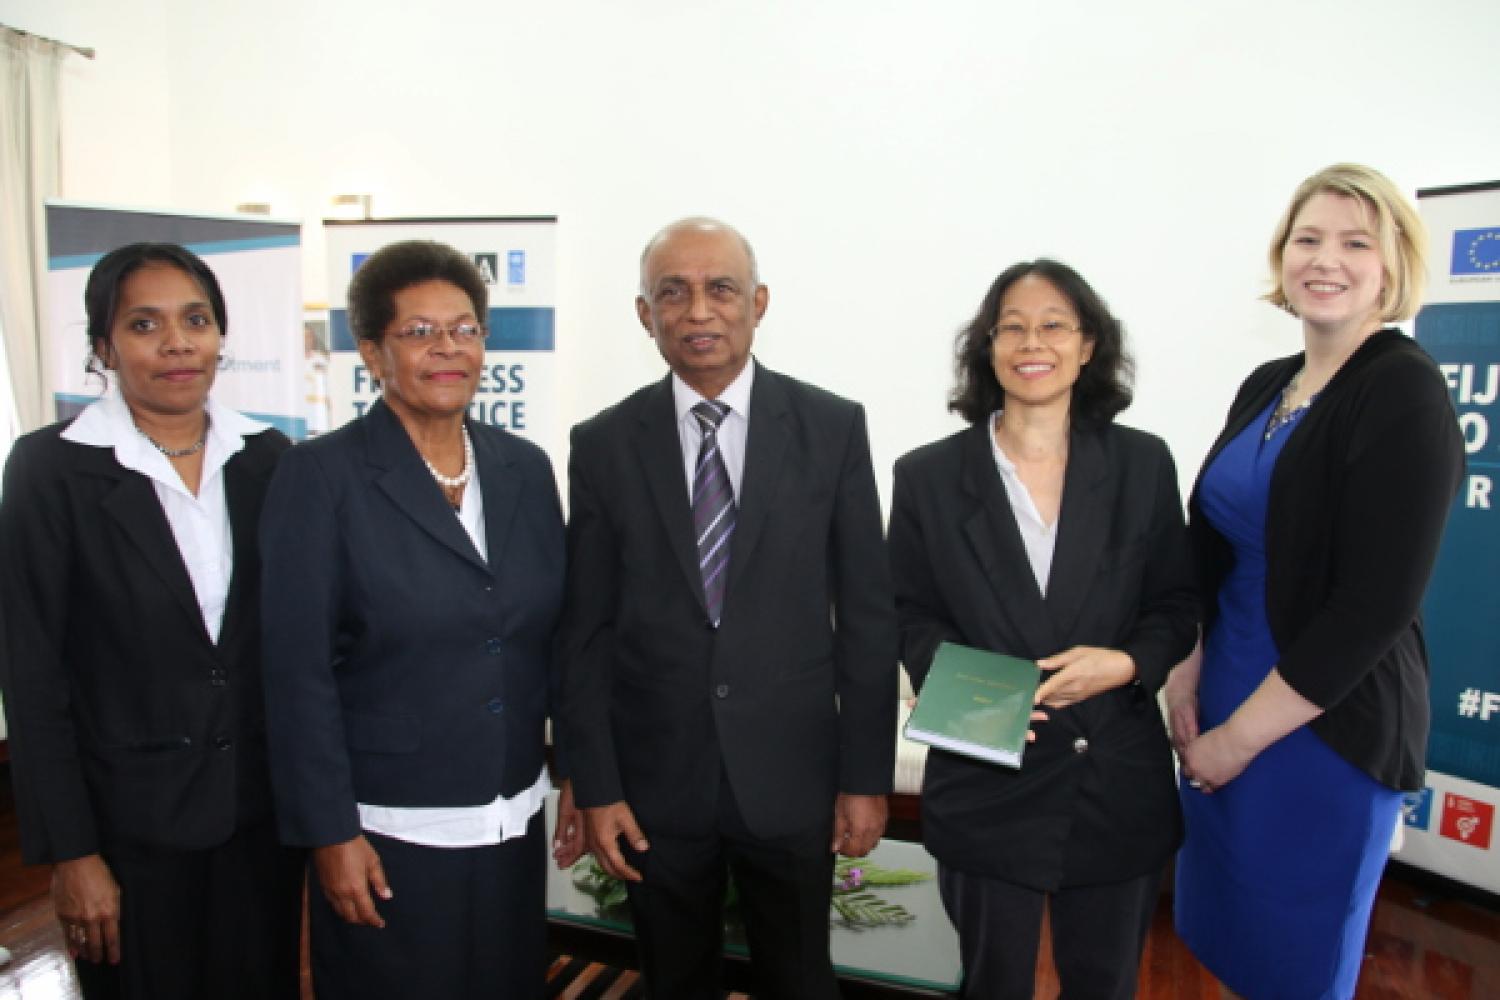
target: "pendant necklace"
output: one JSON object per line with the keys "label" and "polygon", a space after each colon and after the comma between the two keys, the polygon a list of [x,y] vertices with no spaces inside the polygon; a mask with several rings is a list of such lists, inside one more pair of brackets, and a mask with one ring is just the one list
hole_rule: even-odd
{"label": "pendant necklace", "polygon": [[1268,422],[1264,435],[1264,440],[1269,441],[1278,430],[1291,423],[1304,411],[1308,408],[1316,397],[1316,392],[1293,407],[1290,401],[1296,394],[1305,370],[1305,366],[1296,373],[1283,390],[1277,405]]}

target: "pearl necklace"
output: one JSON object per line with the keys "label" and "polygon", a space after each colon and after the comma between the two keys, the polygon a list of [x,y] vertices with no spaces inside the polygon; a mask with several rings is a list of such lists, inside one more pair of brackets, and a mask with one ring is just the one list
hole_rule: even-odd
{"label": "pearl necklace", "polygon": [[205,420],[203,433],[197,441],[188,447],[179,449],[169,449],[154,439],[138,426],[136,426],[137,432],[157,450],[163,455],[170,459],[187,457],[197,454],[205,447],[209,429],[208,417],[205,413]]}
{"label": "pearl necklace", "polygon": [[465,426],[462,431],[464,458],[464,464],[463,469],[459,475],[450,477],[440,473],[424,455],[423,460],[428,470],[439,485],[448,489],[460,489],[465,488],[472,477],[475,463],[474,452],[469,434]]}

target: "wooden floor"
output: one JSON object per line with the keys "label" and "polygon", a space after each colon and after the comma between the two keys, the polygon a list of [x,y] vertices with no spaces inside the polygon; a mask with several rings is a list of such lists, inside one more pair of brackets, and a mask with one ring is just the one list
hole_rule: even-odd
{"label": "wooden floor", "polygon": [[[1357,995],[1362,1000],[1497,1000],[1500,996],[1500,910],[1482,901],[1468,901],[1420,880],[1388,874],[1378,899]],[[0,764],[0,944],[14,953],[9,965],[0,966],[0,1000],[70,1000],[80,995],[48,897],[49,874],[45,869],[21,866],[7,765]],[[1231,996],[1197,963],[1171,930],[1170,901],[1164,897],[1149,939],[1141,972],[1140,996],[1149,1000],[1211,1000]],[[573,1000],[621,1000],[642,995],[636,975],[558,957],[552,962],[553,995]],[[1038,967],[1038,997],[1055,998],[1058,989],[1045,939]],[[304,972],[304,996],[311,999]]]}

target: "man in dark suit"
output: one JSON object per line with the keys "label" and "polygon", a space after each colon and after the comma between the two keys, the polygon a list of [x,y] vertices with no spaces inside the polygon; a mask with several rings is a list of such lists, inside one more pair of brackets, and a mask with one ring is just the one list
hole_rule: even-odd
{"label": "man in dark suit", "polygon": [[672,372],[573,430],[567,587],[560,641],[564,674],[563,737],[592,850],[608,872],[627,880],[644,975],[653,997],[717,997],[726,870],[739,888],[759,996],[824,998],[837,995],[827,946],[833,851],[862,857],[883,833],[893,767],[897,682],[894,612],[862,407],[755,364],[749,350],[769,300],[747,241],[734,229],[709,219],[685,219],[658,232],[643,251],[637,313]]}

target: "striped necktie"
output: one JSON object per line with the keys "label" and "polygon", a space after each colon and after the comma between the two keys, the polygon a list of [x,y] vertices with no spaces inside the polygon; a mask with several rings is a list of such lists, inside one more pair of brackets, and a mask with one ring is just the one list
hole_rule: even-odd
{"label": "striped necktie", "polygon": [[691,502],[699,565],[709,619],[716,628],[721,619],[726,588],[732,536],[736,518],[735,502],[732,485],[717,441],[717,431],[730,409],[726,403],[705,400],[695,405],[692,411],[699,423],[703,434],[694,474]]}

